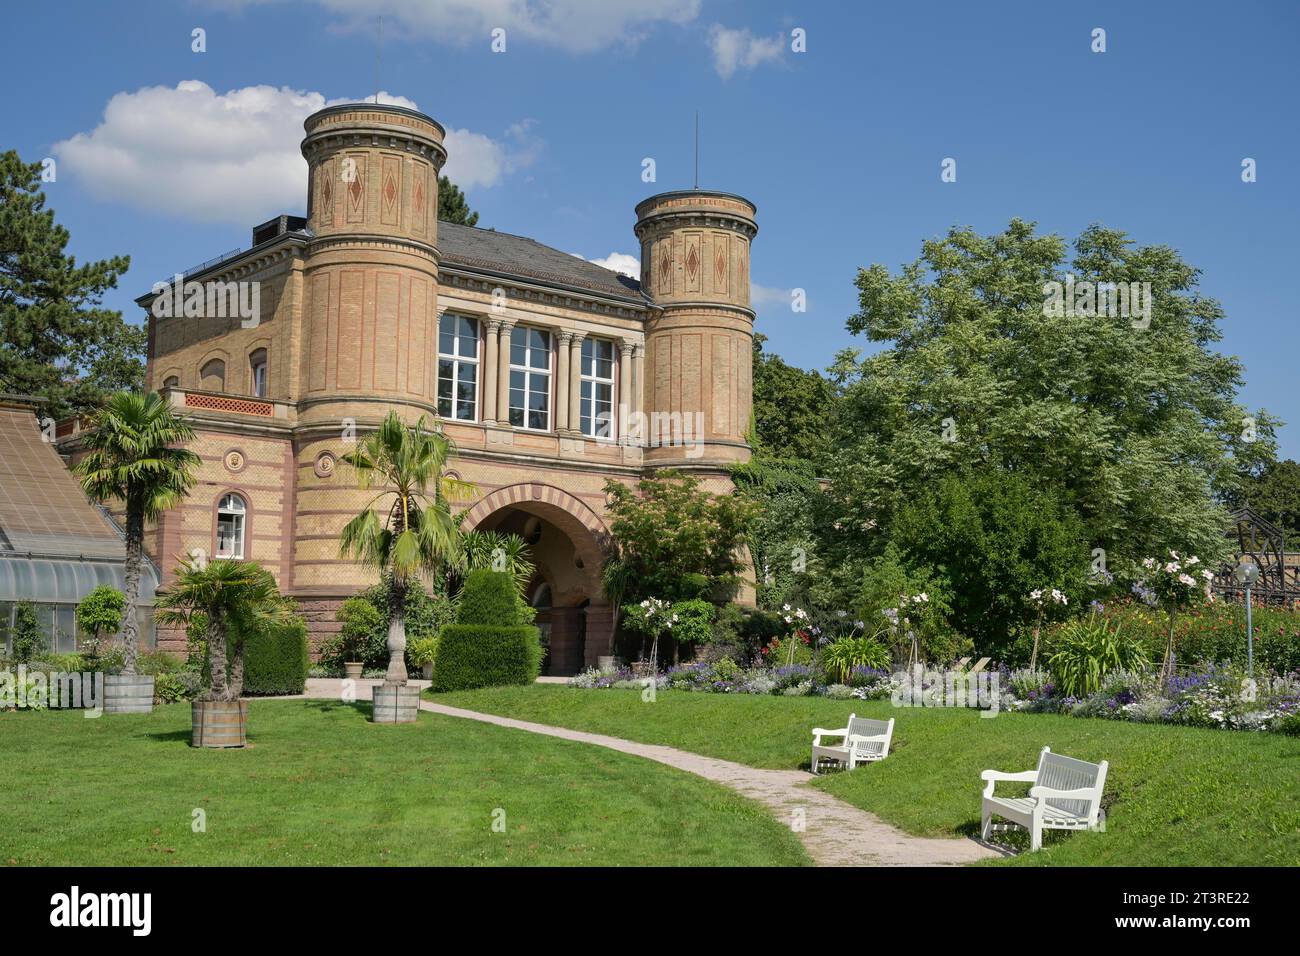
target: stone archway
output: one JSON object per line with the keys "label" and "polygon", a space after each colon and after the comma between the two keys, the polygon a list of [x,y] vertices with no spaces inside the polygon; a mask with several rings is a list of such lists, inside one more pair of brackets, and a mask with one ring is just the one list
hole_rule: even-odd
{"label": "stone archway", "polygon": [[500,488],[481,499],[468,510],[463,526],[468,530],[493,530],[518,534],[530,542],[537,571],[529,593],[544,583],[549,588],[550,606],[539,613],[538,622],[550,635],[549,674],[567,676],[597,664],[599,658],[613,653],[613,613],[601,589],[600,574],[611,538],[604,520],[590,506],[565,490],[542,482],[525,482]]}

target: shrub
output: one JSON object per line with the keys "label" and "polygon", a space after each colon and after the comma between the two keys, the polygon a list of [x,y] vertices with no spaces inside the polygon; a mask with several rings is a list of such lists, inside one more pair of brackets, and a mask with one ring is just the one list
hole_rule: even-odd
{"label": "shrub", "polygon": [[111,636],[117,634],[120,628],[125,605],[125,598],[121,591],[107,585],[100,585],[88,593],[76,607],[76,621],[82,631],[91,634],[91,640],[97,641],[103,636]]}
{"label": "shrub", "polygon": [[407,655],[411,663],[418,668],[422,668],[427,665],[436,663],[439,641],[439,637],[424,637],[408,642]]}
{"label": "shrub", "polygon": [[454,624],[443,628],[431,688],[437,692],[516,684],[532,684],[539,672],[541,653],[538,630],[535,626],[496,626],[480,624]]}
{"label": "shrub", "polygon": [[1132,671],[1147,667],[1150,658],[1140,644],[1122,636],[1118,628],[1113,629],[1101,616],[1092,615],[1085,619],[1076,619],[1067,623],[1058,636],[1056,650],[1049,659],[1048,664],[1056,684],[1062,693],[1071,697],[1084,697],[1100,691],[1104,676],[1115,670]]}
{"label": "shrub", "polygon": [[12,632],[12,651],[15,662],[25,663],[30,661],[44,650],[46,642],[33,606],[30,602],[19,602],[16,607],[15,621]]}
{"label": "shrub", "polygon": [[341,668],[345,662],[376,663],[387,658],[386,634],[387,622],[382,612],[372,601],[362,596],[353,596],[344,601],[335,615],[342,626],[341,631],[322,648],[321,663],[335,669]]}
{"label": "shrub", "polygon": [[873,637],[865,635],[853,637],[845,637],[836,641],[822,652],[822,664],[827,673],[841,683],[847,683],[854,668],[858,666],[880,670],[887,668],[890,664],[890,655],[888,649]]}
{"label": "shrub", "polygon": [[294,616],[282,623],[269,625],[261,628],[247,638],[245,654],[244,694],[251,696],[264,696],[301,694],[305,687],[309,666],[308,642],[306,625],[302,618]]}
{"label": "shrub", "polygon": [[459,598],[456,620],[457,624],[502,627],[514,627],[531,624],[533,616],[530,609],[520,598],[510,574],[486,569],[469,571]]}
{"label": "shrub", "polygon": [[142,675],[157,675],[180,671],[184,666],[185,660],[178,655],[158,650],[140,652],[137,661],[137,670]]}
{"label": "shrub", "polygon": [[163,672],[155,675],[154,690],[155,699],[161,703],[174,703],[195,698],[202,689],[202,681],[199,673],[189,670],[172,672]]}

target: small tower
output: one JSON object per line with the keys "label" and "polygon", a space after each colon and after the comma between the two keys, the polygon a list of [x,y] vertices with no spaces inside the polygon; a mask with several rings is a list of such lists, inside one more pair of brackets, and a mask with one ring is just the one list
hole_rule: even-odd
{"label": "small tower", "polygon": [[398,106],[358,103],[328,107],[307,117],[301,149],[309,167],[308,226],[312,233],[304,268],[301,366],[302,398],[300,422],[362,421],[381,418],[389,405],[408,405],[412,414],[432,413],[436,405],[435,356],[438,286],[437,218],[437,179],[446,158],[443,127],[427,115]]}
{"label": "small tower", "polygon": [[[751,451],[747,438],[752,405],[752,346],[754,313],[750,307],[749,247],[757,231],[755,205],[737,194],[696,189],[661,193],[638,204],[635,231],[641,245],[641,287],[654,306],[647,324],[643,406],[647,411],[649,432],[645,458],[647,464],[721,464],[749,459]],[[675,439],[667,433],[674,426],[679,429]]]}

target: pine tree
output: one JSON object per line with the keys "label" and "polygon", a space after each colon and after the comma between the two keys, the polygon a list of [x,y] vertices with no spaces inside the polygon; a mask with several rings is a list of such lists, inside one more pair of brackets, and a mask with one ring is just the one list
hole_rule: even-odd
{"label": "pine tree", "polygon": [[440,176],[438,182],[438,220],[472,227],[478,223],[479,215],[476,211],[472,211],[462,190],[445,176]]}
{"label": "pine tree", "polygon": [[121,256],[80,265],[66,251],[70,233],[55,223],[53,210],[45,210],[45,196],[40,187],[41,164],[24,164],[15,151],[0,153],[0,342],[0,390],[42,397],[42,413],[58,418],[92,411],[111,391],[142,388],[144,368],[141,358],[147,341],[144,329],[124,323],[120,312],[98,307],[104,291],[115,288],[119,277],[129,266],[129,257]]}

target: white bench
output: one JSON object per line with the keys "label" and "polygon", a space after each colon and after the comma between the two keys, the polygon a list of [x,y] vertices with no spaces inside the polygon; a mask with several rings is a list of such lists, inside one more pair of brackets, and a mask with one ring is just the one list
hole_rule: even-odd
{"label": "white bench", "polygon": [[[1096,830],[1100,825],[1101,800],[1108,768],[1107,760],[1096,764],[1053,753],[1044,746],[1036,770],[1014,773],[985,770],[980,775],[986,783],[983,795],[981,837],[987,841],[991,828],[991,819],[994,814],[1027,828],[1031,836],[1031,850],[1041,849],[1043,829],[1076,830]],[[996,781],[1020,781],[1033,783],[1027,798],[994,797]]]}
{"label": "white bench", "polygon": [[[857,717],[852,713],[845,728],[831,730],[820,728],[813,728],[812,773],[817,775],[820,760],[834,761],[852,770],[857,764],[882,760],[888,755],[895,719],[883,721]],[[822,744],[822,738],[827,736],[844,738],[840,744]]]}

